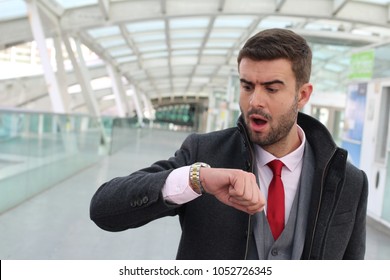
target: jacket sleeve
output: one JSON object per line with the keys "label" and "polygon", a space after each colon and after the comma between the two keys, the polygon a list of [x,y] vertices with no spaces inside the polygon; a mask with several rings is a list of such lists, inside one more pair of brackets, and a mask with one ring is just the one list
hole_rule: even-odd
{"label": "jacket sleeve", "polygon": [[354,228],[351,236],[350,241],[346,249],[343,259],[364,259],[366,246],[366,223],[367,209],[368,187],[368,182],[366,174],[362,171],[360,171],[362,178],[362,189],[359,202],[357,209]]}
{"label": "jacket sleeve", "polygon": [[115,178],[103,184],[96,192],[92,198],[90,205],[90,218],[101,228],[108,231],[120,231],[141,226],[157,218],[176,215],[180,209],[179,205],[170,204],[164,201],[161,191],[170,172],[177,168],[191,164],[191,155],[196,153],[195,134],[191,134],[183,143],[180,149],[176,152],[174,156],[167,160],[161,160],[148,167],[135,172],[127,176]]}

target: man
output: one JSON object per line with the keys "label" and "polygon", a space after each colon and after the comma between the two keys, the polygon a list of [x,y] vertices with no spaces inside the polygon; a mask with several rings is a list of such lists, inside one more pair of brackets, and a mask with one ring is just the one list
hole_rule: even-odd
{"label": "man", "polygon": [[[92,199],[90,211],[91,219],[101,228],[111,231],[119,231],[141,226],[155,219],[170,215],[179,215],[182,233],[177,255],[177,259],[363,259],[365,251],[365,231],[368,185],[365,173],[347,162],[347,152],[337,147],[326,128],[317,120],[298,112],[308,102],[313,88],[309,81],[311,68],[311,50],[304,39],[291,31],[280,29],[270,29],[258,33],[248,40],[238,55],[238,68],[240,80],[240,102],[241,114],[236,127],[205,134],[194,134],[189,136],[172,158],[157,162],[151,166],[124,177],[116,178],[102,185]],[[282,171],[274,171],[275,162]]]}

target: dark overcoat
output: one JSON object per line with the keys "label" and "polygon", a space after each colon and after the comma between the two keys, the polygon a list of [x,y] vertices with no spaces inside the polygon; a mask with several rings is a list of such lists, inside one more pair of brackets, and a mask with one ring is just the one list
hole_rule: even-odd
{"label": "dark overcoat", "polygon": [[[177,255],[177,259],[246,259],[248,250],[247,245],[251,243],[249,239],[253,237],[251,226],[252,220],[250,215],[223,204],[212,195],[206,194],[183,205],[173,205],[165,202],[161,191],[166,179],[173,169],[197,162],[204,162],[219,168],[235,168],[252,172],[254,161],[253,147],[249,140],[244,123],[240,117],[236,127],[205,134],[191,134],[172,158],[156,162],[151,166],[127,176],[115,178],[101,186],[93,196],[90,207],[90,217],[101,228],[110,231],[119,231],[141,226],[159,217],[179,215],[182,233]],[[310,207],[302,259],[363,259],[365,254],[366,216],[368,185],[366,174],[347,161],[347,151],[337,147],[327,129],[317,120],[299,112],[298,123],[305,133],[307,140],[311,146],[315,156],[314,177],[312,186]]]}

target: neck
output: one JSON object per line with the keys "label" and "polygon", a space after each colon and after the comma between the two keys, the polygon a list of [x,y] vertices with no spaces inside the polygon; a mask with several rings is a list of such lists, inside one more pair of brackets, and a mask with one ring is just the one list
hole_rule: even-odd
{"label": "neck", "polygon": [[262,148],[273,155],[278,158],[281,158],[297,149],[300,145],[301,145],[302,141],[299,135],[297,125],[294,125],[288,135],[272,145],[264,146]]}

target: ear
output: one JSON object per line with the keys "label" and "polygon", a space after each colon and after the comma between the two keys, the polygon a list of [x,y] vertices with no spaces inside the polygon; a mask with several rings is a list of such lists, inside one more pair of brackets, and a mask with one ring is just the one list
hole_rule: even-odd
{"label": "ear", "polygon": [[300,88],[298,94],[298,108],[301,109],[304,107],[304,106],[309,100],[311,96],[311,94],[313,90],[313,85],[310,83],[304,83]]}

